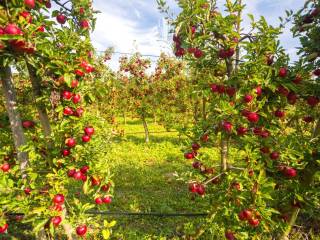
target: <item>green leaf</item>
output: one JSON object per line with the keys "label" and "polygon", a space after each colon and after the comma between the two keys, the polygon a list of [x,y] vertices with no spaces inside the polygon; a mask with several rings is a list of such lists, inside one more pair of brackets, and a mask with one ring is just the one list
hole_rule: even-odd
{"label": "green leaf", "polygon": [[102,231],[103,239],[105,239],[105,240],[110,238],[110,231],[105,229],[105,230]]}
{"label": "green leaf", "polygon": [[44,220],[40,220],[36,221],[35,226],[33,230],[35,233],[38,233],[44,226],[47,222],[49,220],[45,219]]}

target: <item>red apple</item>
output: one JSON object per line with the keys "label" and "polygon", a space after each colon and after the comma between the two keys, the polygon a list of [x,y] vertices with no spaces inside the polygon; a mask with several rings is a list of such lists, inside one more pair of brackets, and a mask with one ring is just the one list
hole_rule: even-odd
{"label": "red apple", "polygon": [[287,101],[288,99],[289,104],[294,105],[296,102],[298,98],[298,97],[295,93],[291,91],[291,93],[290,91],[287,97]]}
{"label": "red apple", "polygon": [[4,234],[7,230],[9,225],[6,223],[4,225],[0,227],[0,234]]}
{"label": "red apple", "polygon": [[74,113],[73,109],[69,107],[65,107],[63,113],[65,116],[69,116],[74,114]]}
{"label": "red apple", "polygon": [[201,141],[206,142],[208,142],[209,138],[209,135],[207,134],[205,134],[201,136]]}
{"label": "red apple", "polygon": [[220,49],[218,52],[219,59],[220,58],[225,59],[227,57],[227,53],[225,49]]}
{"label": "red apple", "polygon": [[201,184],[198,184],[197,186],[197,190],[196,190],[199,195],[202,196],[205,194],[205,186]]}
{"label": "red apple", "polygon": [[21,15],[24,19],[25,17],[25,19],[28,23],[32,23],[32,17],[30,13],[31,12],[24,11],[20,13],[20,17]]}
{"label": "red apple", "polygon": [[188,53],[193,54],[194,53],[196,49],[191,47],[187,49],[188,51]]}
{"label": "red apple", "polygon": [[277,92],[281,94],[281,95],[288,96],[289,93],[288,88],[287,90],[284,86],[280,85],[279,87],[278,85]]}
{"label": "red apple", "polygon": [[309,106],[314,107],[318,104],[320,100],[319,99],[318,97],[314,96],[310,96],[307,98],[307,102]]}
{"label": "red apple", "polygon": [[234,96],[236,92],[236,88],[234,87],[227,87],[226,92],[229,97],[233,97]]}
{"label": "red apple", "polygon": [[88,29],[89,28],[89,24],[88,20],[84,19],[85,20],[81,20],[80,23],[80,27],[83,29]]}
{"label": "red apple", "polygon": [[194,34],[196,32],[197,28],[196,26],[192,26],[191,29],[191,33]]}
{"label": "red apple", "polygon": [[24,189],[24,191],[26,195],[30,195],[31,193],[31,189],[28,187]]}
{"label": "red apple", "polygon": [[284,78],[286,77],[288,72],[287,68],[283,67],[282,66],[279,70],[279,77]]}
{"label": "red apple", "polygon": [[65,157],[69,156],[71,152],[70,151],[69,149],[63,149],[61,152],[64,157]]}
{"label": "red apple", "polygon": [[56,17],[58,23],[62,24],[62,25],[66,23],[67,19],[67,17],[66,16],[62,14],[58,14]]}
{"label": "red apple", "polygon": [[283,118],[285,116],[285,112],[280,110],[276,110],[274,113],[275,116],[279,118]]}
{"label": "red apple", "polygon": [[296,84],[300,84],[302,80],[302,76],[299,74],[298,73],[295,77],[295,78],[292,82]]}
{"label": "red apple", "polygon": [[235,49],[234,48],[230,48],[230,49],[226,51],[226,56],[230,58],[231,57],[234,55],[235,51]]}
{"label": "red apple", "polygon": [[85,143],[90,141],[91,140],[90,136],[86,135],[83,135],[82,138],[82,142],[86,142]]}
{"label": "red apple", "polygon": [[194,52],[194,57],[196,58],[200,58],[204,55],[203,54],[202,50],[201,50],[197,48],[196,48]]}
{"label": "red apple", "polygon": [[187,159],[193,159],[195,156],[194,152],[188,152],[184,154],[184,157]]}
{"label": "red apple", "polygon": [[33,121],[29,120],[26,120],[22,122],[22,124],[23,128],[29,129],[27,128],[32,128],[36,125],[35,124]]}
{"label": "red apple", "polygon": [[241,126],[237,128],[237,133],[240,137],[241,136],[245,135],[248,131],[248,129],[244,127]]}
{"label": "red apple", "polygon": [[227,121],[223,121],[222,126],[225,131],[229,133],[231,132],[233,127],[232,123],[231,123]]}
{"label": "red apple", "polygon": [[244,218],[248,220],[252,218],[252,214],[253,215],[251,210],[247,209],[246,209],[244,210],[243,211],[243,216],[246,217]]}
{"label": "red apple", "polygon": [[62,218],[60,216],[56,216],[52,218],[51,221],[54,227],[58,227],[62,221]]}
{"label": "red apple", "polygon": [[179,47],[179,49],[178,47],[175,53],[176,58],[177,57],[181,57],[185,54],[185,50],[184,49]]}
{"label": "red apple", "polygon": [[297,172],[296,169],[289,167],[288,167],[284,169],[284,175],[288,177],[289,178],[293,178],[297,176]]}
{"label": "red apple", "polygon": [[221,94],[225,93],[225,86],[221,85],[218,85],[217,88],[219,94]]}
{"label": "red apple", "polygon": [[82,14],[84,14],[85,11],[83,7],[80,7],[79,9],[79,13]]}
{"label": "red apple", "polygon": [[112,202],[112,198],[110,196],[106,196],[102,199],[105,204],[110,204]]}
{"label": "red apple", "polygon": [[260,223],[261,222],[257,219],[249,219],[248,222],[252,227],[257,227]]}
{"label": "red apple", "polygon": [[236,240],[236,239],[233,232],[229,230],[225,232],[225,236],[227,240]]}
{"label": "red apple", "polygon": [[89,126],[85,128],[84,127],[84,131],[86,135],[91,136],[93,135],[95,131],[93,127]]}
{"label": "red apple", "polygon": [[256,91],[255,91],[258,96],[261,96],[262,92],[262,87],[261,86],[257,86],[256,89]]}
{"label": "red apple", "polygon": [[211,84],[210,87],[212,92],[214,93],[218,93],[218,85],[216,84]]}
{"label": "red apple", "polygon": [[53,199],[53,201],[55,204],[62,205],[64,203],[65,199],[63,194],[56,194]]}
{"label": "red apple", "polygon": [[76,140],[73,138],[67,138],[65,141],[66,146],[70,147],[68,148],[73,148],[76,144]]}
{"label": "red apple", "polygon": [[240,183],[236,182],[233,182],[232,184],[232,188],[233,188],[239,191],[241,188]]}
{"label": "red apple", "polygon": [[77,227],[76,230],[76,234],[79,236],[84,236],[86,234],[87,230],[87,226],[85,225],[81,225]]}
{"label": "red apple", "polygon": [[253,100],[253,96],[248,94],[244,96],[243,100],[245,103],[249,103]]}
{"label": "red apple", "polygon": [[247,115],[247,120],[250,122],[255,123],[259,121],[259,115],[255,112],[249,112]]}
{"label": "red apple", "polygon": [[74,72],[77,76],[81,77],[84,76],[84,72],[82,70],[78,69],[77,68]]}
{"label": "red apple", "polygon": [[103,199],[100,197],[99,197],[95,199],[95,203],[98,205],[104,204],[103,203]]}
{"label": "red apple", "polygon": [[80,94],[75,94],[72,99],[72,100],[74,104],[78,104],[81,100],[81,98]]}
{"label": "red apple", "polygon": [[189,191],[193,193],[197,193],[198,185],[197,183],[193,182],[194,183],[190,183],[189,186]]}
{"label": "red apple", "polygon": [[260,150],[260,152],[266,154],[270,153],[270,149],[267,147],[261,147]]}
{"label": "red apple", "polygon": [[22,35],[22,32],[19,27],[18,27],[14,24],[8,24],[4,29],[4,33],[10,35]]}
{"label": "red apple", "polygon": [[47,0],[45,3],[46,8],[51,8],[51,4],[50,0]]}
{"label": "red apple", "polygon": [[78,108],[77,108],[73,115],[79,117],[81,117],[83,115],[84,111],[85,110],[81,107],[80,107]]}
{"label": "red apple", "polygon": [[199,150],[201,146],[197,143],[193,143],[192,146],[192,148],[194,151],[198,151]]}
{"label": "red apple", "polygon": [[76,170],[75,169],[72,169],[68,170],[68,174],[67,172],[68,177],[74,177],[74,176],[76,172]]}
{"label": "red apple", "polygon": [[81,171],[77,171],[73,174],[73,178],[76,180],[83,180],[83,173]]}
{"label": "red apple", "polygon": [[84,166],[80,169],[81,173],[86,174],[88,172],[89,168],[89,166]]}
{"label": "red apple", "polygon": [[84,182],[87,180],[87,176],[84,174],[83,173],[81,180]]}
{"label": "red apple", "polygon": [[304,121],[307,123],[313,122],[314,120],[315,119],[311,116],[306,116],[303,118],[303,122]]}
{"label": "red apple", "polygon": [[244,214],[244,211],[242,211],[238,213],[238,216],[239,220],[243,221],[247,219],[246,218]]}
{"label": "red apple", "polygon": [[276,151],[272,151],[274,152],[270,153],[270,158],[273,160],[275,160],[279,159],[280,155],[280,153]]}
{"label": "red apple", "polygon": [[315,70],[314,70],[313,74],[319,77],[320,75],[320,68]]}
{"label": "red apple", "polygon": [[192,166],[194,167],[192,168],[199,169],[200,168],[202,164],[198,161],[194,161],[196,162],[193,162]]}
{"label": "red apple", "polygon": [[99,179],[95,177],[91,177],[91,185],[94,186],[99,186],[100,184],[101,183]]}
{"label": "red apple", "polygon": [[78,87],[79,83],[79,81],[74,79],[74,80],[71,81],[71,88],[75,88]]}
{"label": "red apple", "polygon": [[44,32],[45,30],[45,26],[42,25],[38,27],[37,30],[39,32]]}
{"label": "red apple", "polygon": [[62,98],[66,100],[70,100],[71,99],[73,95],[70,91],[64,90],[61,94]]}
{"label": "red apple", "polygon": [[10,169],[10,164],[5,162],[5,164],[4,162],[1,166],[1,170],[4,172],[8,172]]}
{"label": "red apple", "polygon": [[102,186],[101,189],[101,190],[106,192],[109,191],[110,187],[111,187],[111,183],[109,183],[107,184]]}
{"label": "red apple", "polygon": [[35,8],[35,0],[24,0],[24,2],[27,7],[32,9]]}

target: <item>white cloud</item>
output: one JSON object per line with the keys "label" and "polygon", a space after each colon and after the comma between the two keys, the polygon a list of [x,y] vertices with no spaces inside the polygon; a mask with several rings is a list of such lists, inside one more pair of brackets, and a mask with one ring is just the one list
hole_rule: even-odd
{"label": "white cloud", "polygon": [[[167,28],[163,24],[163,17],[159,11],[155,0],[138,0],[112,1],[96,0],[94,3],[94,8],[102,12],[98,16],[96,28],[92,35],[92,39],[95,47],[99,50],[104,50],[109,47],[113,46],[117,52],[130,52],[138,51],[145,55],[159,55],[161,51],[171,52],[170,43],[167,42]],[[286,9],[294,8],[295,11],[302,6],[301,0],[288,0],[284,1],[266,0],[244,0],[246,7],[244,14],[251,13],[258,19],[262,14],[272,26],[278,24],[278,17],[284,15]],[[281,37],[282,43],[292,57],[295,57],[295,48],[299,45],[298,40],[293,40],[288,27]],[[174,0],[168,0],[168,4],[171,6],[171,10],[178,11],[176,4]],[[242,25],[245,29],[249,29],[249,19],[245,18]],[[220,7],[225,0],[218,0]]]}
{"label": "white cloud", "polygon": [[[98,16],[95,30],[92,36],[93,43],[96,49],[102,51],[109,47],[114,47],[116,52],[131,53],[138,51],[145,55],[153,55],[158,56],[163,51],[169,51],[169,43],[164,43],[163,41],[159,41],[162,35],[162,26],[158,24],[162,17],[156,7],[156,3],[152,1],[144,1],[140,0],[130,1],[126,1],[126,5],[121,2],[102,2],[101,0],[95,2],[94,8],[99,10],[101,12]],[[118,60],[119,55],[115,55],[115,58],[111,62],[114,68],[118,65],[114,62]]]}

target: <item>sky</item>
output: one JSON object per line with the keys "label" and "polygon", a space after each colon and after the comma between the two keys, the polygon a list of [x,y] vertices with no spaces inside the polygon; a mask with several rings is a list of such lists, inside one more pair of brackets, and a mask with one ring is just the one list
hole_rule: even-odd
{"label": "sky", "polygon": [[[164,19],[164,15],[158,11],[156,0],[112,0],[108,1],[104,0],[93,0],[94,9],[100,11],[97,17],[97,22],[95,30],[92,35],[93,44],[98,51],[103,51],[109,47],[114,47],[116,52],[126,53],[130,53],[138,51],[145,55],[152,55],[157,56],[162,52],[166,52],[171,53],[171,40],[168,35],[168,27]],[[304,0],[243,0],[247,6],[245,14],[250,12],[258,19],[262,14],[271,25],[278,25],[278,16],[285,16],[285,10],[291,10],[295,11],[303,7]],[[296,49],[299,45],[298,39],[292,39],[290,31],[290,27],[288,27],[281,36],[281,41],[283,45],[292,58],[296,58]],[[167,0],[171,12],[175,14],[179,14],[179,9],[176,4],[175,0]],[[117,62],[120,54],[116,53],[110,64],[112,68],[117,68]],[[243,23],[244,29],[248,24],[248,20],[245,19]],[[223,4],[224,0],[218,0],[219,5]],[[157,57],[151,57],[155,62]]]}

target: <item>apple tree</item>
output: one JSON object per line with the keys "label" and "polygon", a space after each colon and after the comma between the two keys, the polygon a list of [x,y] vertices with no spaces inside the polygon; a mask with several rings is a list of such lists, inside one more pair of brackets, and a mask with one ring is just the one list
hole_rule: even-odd
{"label": "apple tree", "polygon": [[[76,235],[108,238],[112,224],[105,221],[103,225],[99,224],[100,216],[88,215],[88,211],[98,205],[104,208],[112,201],[112,191],[109,171],[105,167],[105,150],[103,143],[108,136],[108,131],[104,129],[103,119],[89,108],[88,104],[93,101],[91,85],[97,75],[94,65],[94,52],[90,40],[89,31],[94,28],[94,13],[91,1],[53,1],[58,10],[51,11],[51,1],[25,0],[23,1],[0,1],[0,49],[1,53],[0,60],[2,91],[6,113],[2,112],[1,117],[4,130],[1,135],[5,140],[0,153],[3,158],[0,175],[0,234],[9,237],[25,233],[20,230],[21,223],[32,227],[31,235],[41,239],[51,239],[56,236],[74,239]],[[28,93],[28,100],[23,103],[18,101],[26,98]],[[24,79],[28,75],[28,81]]]}
{"label": "apple tree", "polygon": [[[206,98],[207,105],[205,113],[190,130],[193,134],[193,140],[184,156],[194,169],[192,173],[194,179],[189,182],[189,192],[207,198],[210,203],[210,217],[204,231],[197,231],[195,237],[205,234],[221,239],[223,235],[227,239],[286,239],[301,209],[307,214],[319,207],[317,186],[314,182],[319,166],[317,162],[319,147],[319,86],[314,75],[315,62],[307,65],[302,62],[289,66],[290,59],[281,46],[278,37],[284,28],[270,26],[263,17],[256,21],[253,15],[249,14],[250,28],[242,28],[244,3],[240,0],[226,0],[224,7],[217,5],[216,1],[199,0],[195,1],[178,1],[181,12],[171,23],[175,30],[173,39],[176,56],[187,61],[190,68],[191,76],[197,79],[196,89]],[[311,36],[316,36],[318,25],[317,5],[313,5],[306,18],[311,15],[313,26],[303,26]],[[215,160],[220,162],[219,170],[211,167],[216,163],[209,162],[205,152],[205,148],[214,148],[218,153]],[[164,1],[158,1],[163,12],[168,10]],[[302,37],[303,42],[309,46],[312,41]],[[309,51],[314,55],[316,43]]]}

